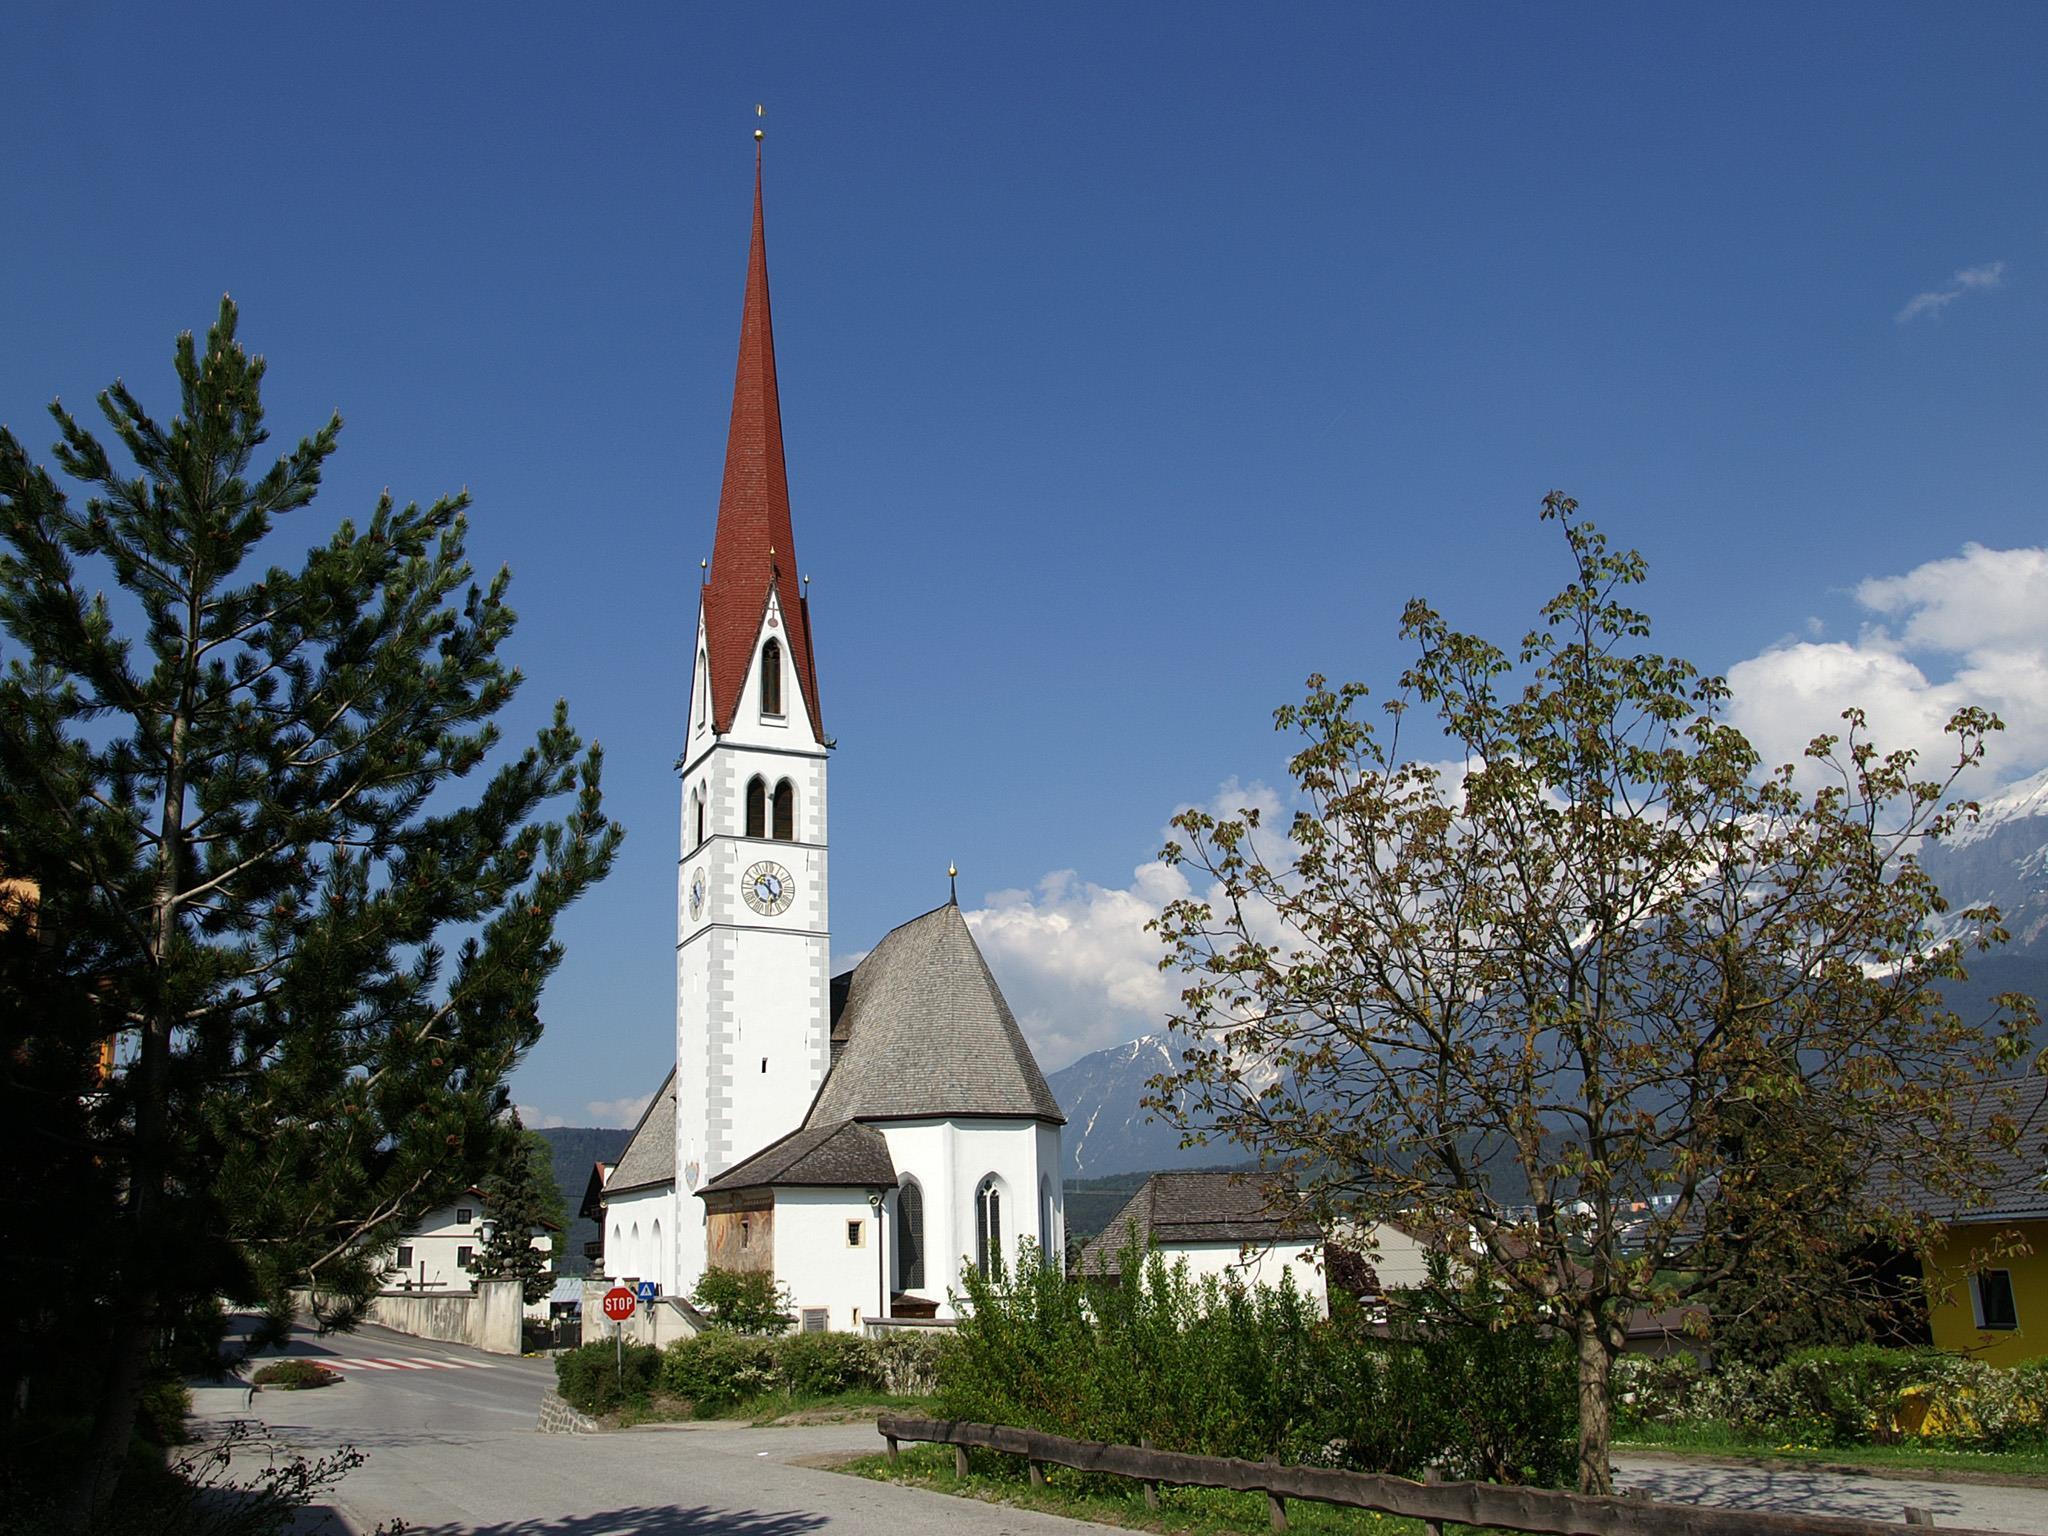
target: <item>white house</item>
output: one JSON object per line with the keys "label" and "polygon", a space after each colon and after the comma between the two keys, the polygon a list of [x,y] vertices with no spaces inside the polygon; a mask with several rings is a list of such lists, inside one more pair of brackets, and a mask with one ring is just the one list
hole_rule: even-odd
{"label": "white house", "polygon": [[789,1290],[807,1328],[851,1329],[889,1317],[948,1317],[961,1264],[1015,1265],[1028,1238],[1056,1256],[1064,1246],[1059,1110],[955,903],[898,926],[850,973],[830,975],[827,776],[834,741],[823,728],[810,612],[795,553],[775,370],[758,160],[753,223],[733,407],[711,559],[700,590],[683,753],[677,899],[675,1063],[602,1186],[603,1270],[610,1281],[651,1281],[661,1297],[687,1296],[708,1265],[770,1272]]}
{"label": "white house", "polygon": [[1082,1274],[1121,1279],[1123,1251],[1129,1242],[1156,1248],[1170,1266],[1184,1260],[1197,1284],[1210,1275],[1227,1282],[1278,1287],[1285,1278],[1321,1311],[1328,1311],[1328,1291],[1323,1265],[1323,1234],[1291,1201],[1276,1198],[1253,1176],[1228,1172],[1171,1172],[1154,1174],[1083,1250],[1079,1265]]}
{"label": "white house", "polygon": [[[436,1291],[468,1290],[476,1279],[473,1262],[488,1238],[492,1226],[483,1192],[472,1187],[455,1201],[427,1213],[388,1251],[384,1262],[385,1288]],[[532,1246],[552,1254],[552,1231],[537,1224],[530,1233]]]}

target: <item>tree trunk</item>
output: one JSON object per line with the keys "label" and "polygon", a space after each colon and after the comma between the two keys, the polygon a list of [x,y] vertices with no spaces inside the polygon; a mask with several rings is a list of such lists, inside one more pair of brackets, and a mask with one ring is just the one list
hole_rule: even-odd
{"label": "tree trunk", "polygon": [[1610,1457],[1612,1432],[1611,1413],[1611,1372],[1616,1349],[1610,1342],[1612,1332],[1598,1314],[1581,1316],[1576,1323],[1579,1416],[1578,1487],[1581,1494],[1608,1495],[1613,1491]]}

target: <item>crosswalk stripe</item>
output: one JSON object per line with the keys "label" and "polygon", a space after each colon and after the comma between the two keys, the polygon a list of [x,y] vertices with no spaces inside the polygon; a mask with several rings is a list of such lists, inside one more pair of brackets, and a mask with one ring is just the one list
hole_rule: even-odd
{"label": "crosswalk stripe", "polygon": [[334,1362],[337,1367],[346,1368],[359,1368],[373,1370],[389,1370],[395,1368],[381,1362],[372,1360],[346,1357],[341,1357]]}

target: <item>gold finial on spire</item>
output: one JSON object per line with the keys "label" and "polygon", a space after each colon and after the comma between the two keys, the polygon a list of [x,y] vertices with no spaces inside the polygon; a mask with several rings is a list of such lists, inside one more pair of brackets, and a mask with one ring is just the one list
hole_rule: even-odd
{"label": "gold finial on spire", "polygon": [[[757,144],[764,139],[764,129],[758,126],[753,134]],[[758,118],[765,118],[765,105],[757,102],[755,110]]]}
{"label": "gold finial on spire", "polygon": [[708,584],[708,559],[700,558],[700,585]]}
{"label": "gold finial on spire", "polygon": [[949,860],[948,872],[949,882],[949,900],[950,904],[957,906],[957,881],[958,871],[956,866]]}

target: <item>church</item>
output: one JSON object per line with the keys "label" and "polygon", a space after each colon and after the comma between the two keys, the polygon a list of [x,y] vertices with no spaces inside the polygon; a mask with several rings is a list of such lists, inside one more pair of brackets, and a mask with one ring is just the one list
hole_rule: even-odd
{"label": "church", "polygon": [[824,729],[810,611],[796,556],[776,378],[758,155],[736,383],[711,561],[702,584],[683,752],[677,918],[675,1063],[616,1164],[603,1172],[592,1203],[602,1209],[604,1275],[656,1293],[638,1333],[660,1342],[695,1330],[687,1299],[707,1267],[770,1273],[787,1290],[797,1326],[813,1331],[952,1318],[962,1266],[1014,1268],[1027,1239],[1057,1262],[1064,1249],[1060,1110],[954,899],[895,928],[848,974],[830,974],[827,773],[834,742]]}

